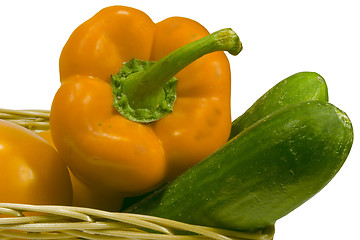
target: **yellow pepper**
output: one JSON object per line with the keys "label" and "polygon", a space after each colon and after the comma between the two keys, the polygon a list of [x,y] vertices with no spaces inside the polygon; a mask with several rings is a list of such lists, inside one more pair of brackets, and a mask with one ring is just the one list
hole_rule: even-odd
{"label": "yellow pepper", "polygon": [[132,8],[120,6],[113,6],[104,9],[82,24],[73,32],[63,49],[60,58],[60,75],[61,85],[53,100],[50,122],[52,136],[56,147],[60,154],[64,155],[68,165],[73,173],[86,184],[96,189],[106,189],[128,196],[136,195],[150,190],[175,177],[210,154],[225,143],[229,137],[231,124],[230,101],[230,66],[224,50],[236,56],[242,49],[241,43],[237,35],[230,29],[221,30],[210,35],[206,29],[198,23],[187,18],[177,17],[168,18],[156,24],[143,12]]}

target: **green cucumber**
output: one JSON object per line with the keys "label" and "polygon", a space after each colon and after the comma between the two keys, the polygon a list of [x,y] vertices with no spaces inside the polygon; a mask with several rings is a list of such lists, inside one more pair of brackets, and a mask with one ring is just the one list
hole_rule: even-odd
{"label": "green cucumber", "polygon": [[239,134],[214,153],[156,192],[128,209],[127,212],[156,216],[192,224],[228,229],[246,231],[253,231],[265,228],[274,224],[276,220],[284,216],[302,204],[316,194],[332,179],[342,166],[351,148],[353,139],[353,131],[351,122],[345,113],[329,103],[318,101],[309,101],[292,105],[281,109],[260,120]]}
{"label": "green cucumber", "polygon": [[[287,106],[297,103],[312,100],[328,101],[328,89],[324,78],[317,73],[313,72],[301,72],[294,74],[281,81],[263,95],[242,115],[235,119],[232,123],[230,138],[231,139],[248,127],[259,120],[275,111]],[[149,192],[141,196],[125,198],[121,211],[127,208],[141,200],[145,197],[149,195]]]}
{"label": "green cucumber", "polygon": [[235,119],[232,124],[230,139],[234,137],[242,131],[257,121],[277,110],[290,105],[301,102],[313,100],[328,101],[328,91],[326,83],[323,77],[314,72],[299,72],[281,81],[263,95],[242,115]]}

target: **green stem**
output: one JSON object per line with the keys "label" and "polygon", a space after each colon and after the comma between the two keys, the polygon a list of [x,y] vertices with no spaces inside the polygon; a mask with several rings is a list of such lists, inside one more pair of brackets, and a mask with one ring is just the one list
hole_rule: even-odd
{"label": "green stem", "polygon": [[[191,63],[203,56],[209,53],[217,51],[228,51],[230,54],[235,55],[239,54],[242,49],[242,45],[238,36],[232,29],[224,29],[213,33],[205,37],[190,43],[178,49],[156,62],[134,73],[128,75],[121,88],[122,95],[125,95],[129,104],[132,109],[150,109],[151,111],[163,104],[162,99],[168,95],[164,92],[164,88],[175,75],[176,74]],[[158,118],[151,121],[155,121],[173,110],[171,105],[170,109]],[[141,119],[140,122],[150,122],[150,121]],[[124,115],[122,111],[118,111]],[[139,121],[135,119],[130,120]],[[167,102],[165,105],[169,105]]]}

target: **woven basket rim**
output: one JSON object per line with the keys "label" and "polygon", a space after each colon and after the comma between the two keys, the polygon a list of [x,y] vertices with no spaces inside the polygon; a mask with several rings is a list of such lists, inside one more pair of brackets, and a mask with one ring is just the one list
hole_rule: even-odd
{"label": "woven basket rim", "polygon": [[0,119],[8,121],[17,124],[33,131],[36,132],[42,131],[49,130],[50,126],[49,127],[50,111],[48,110],[33,109],[25,110],[14,110],[10,109],[0,108]]}
{"label": "woven basket rim", "polygon": [[[199,226],[162,218],[138,214],[118,212],[111,212],[89,208],[69,206],[20,204],[14,203],[0,203],[0,237],[6,237],[22,239],[94,239],[154,239],[195,240],[199,239],[228,240],[268,240],[273,239],[274,233],[274,226],[270,226],[266,229],[256,232],[246,232]],[[1,217],[2,213],[7,216]]]}

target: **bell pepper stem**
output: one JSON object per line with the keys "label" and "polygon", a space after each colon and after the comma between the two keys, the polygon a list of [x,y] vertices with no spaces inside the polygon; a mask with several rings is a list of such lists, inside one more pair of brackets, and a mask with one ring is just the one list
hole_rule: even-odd
{"label": "bell pepper stem", "polygon": [[[207,36],[186,45],[176,50],[155,63],[150,64],[141,71],[128,75],[121,88],[122,95],[126,97],[129,104],[132,109],[153,109],[163,105],[167,109],[169,103],[162,103],[162,99],[168,95],[168,94],[164,92],[164,88],[178,72],[196,60],[209,53],[220,51],[226,51],[233,55],[239,54],[242,49],[242,44],[237,34],[231,28],[226,28],[213,33]],[[172,111],[172,106],[169,106],[170,109],[166,110],[162,116],[156,117],[152,120],[145,120],[140,117],[140,121],[132,118],[131,120],[142,122],[148,122],[155,121]],[[175,101],[175,96],[171,97],[170,101]],[[172,85],[176,85],[172,79]],[[147,110],[145,115],[149,114]],[[173,106],[173,102],[169,104]],[[120,110],[119,112],[124,115]]]}

